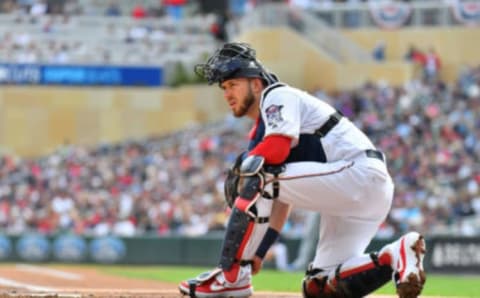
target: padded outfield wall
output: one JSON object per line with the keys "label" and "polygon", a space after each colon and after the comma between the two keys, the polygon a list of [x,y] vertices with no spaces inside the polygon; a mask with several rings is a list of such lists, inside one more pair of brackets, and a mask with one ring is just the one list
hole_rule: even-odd
{"label": "padded outfield wall", "polygon": [[[123,237],[106,236],[95,238],[70,234],[49,236],[28,233],[18,236],[12,236],[0,235],[0,262],[26,262],[85,263],[129,264],[144,265],[182,265],[211,267],[217,264],[221,248],[223,237],[222,233],[215,234],[198,237],[183,237],[179,236],[161,237],[150,236],[121,238]],[[427,251],[424,265],[429,272],[457,273],[478,273],[480,269],[480,239],[472,237],[427,237]],[[297,255],[301,239],[286,239],[289,262],[293,261]],[[393,239],[374,240],[367,249],[367,252],[376,251]],[[273,262],[267,262],[266,266],[273,267]]]}

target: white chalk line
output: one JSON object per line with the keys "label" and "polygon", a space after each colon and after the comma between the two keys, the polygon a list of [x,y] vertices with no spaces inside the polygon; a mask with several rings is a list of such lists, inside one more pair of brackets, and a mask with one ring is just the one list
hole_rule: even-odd
{"label": "white chalk line", "polygon": [[50,292],[55,290],[55,289],[47,287],[39,286],[31,284],[24,283],[13,280],[0,277],[0,285],[8,287],[22,288],[25,289],[32,291],[37,291]]}
{"label": "white chalk line", "polygon": [[37,266],[28,264],[17,264],[16,267],[17,270],[36,273],[50,276],[68,280],[82,280],[83,276],[79,274],[64,271],[56,269],[49,268],[41,266]]}
{"label": "white chalk line", "polygon": [[[41,274],[69,280],[79,280],[84,278],[81,275],[54,269],[26,264],[16,264],[16,270],[30,272],[37,274]],[[0,286],[17,288],[24,289],[29,291],[46,292],[50,292],[48,293],[35,293],[35,296],[31,297],[42,297],[50,295],[49,293],[56,292],[59,290],[57,288],[41,286],[30,283],[26,283],[18,281],[11,279],[0,277]],[[82,296],[78,294],[70,294],[66,293],[60,296],[67,298],[78,298]],[[8,296],[11,297],[15,297],[14,294]],[[22,292],[18,294],[22,297]]]}

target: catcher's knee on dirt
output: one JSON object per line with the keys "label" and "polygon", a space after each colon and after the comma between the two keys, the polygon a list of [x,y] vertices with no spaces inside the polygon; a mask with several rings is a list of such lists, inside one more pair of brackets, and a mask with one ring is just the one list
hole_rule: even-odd
{"label": "catcher's knee on dirt", "polygon": [[260,214],[269,216],[271,209],[271,202],[267,202],[261,195],[264,185],[264,177],[261,171],[264,161],[263,157],[257,156],[248,156],[242,163],[240,170],[241,183],[238,188],[239,189],[238,196],[234,201],[231,215],[227,227],[220,260],[220,267],[224,272],[225,277],[228,282],[235,283],[238,275],[240,265],[251,260],[268,227],[268,217],[259,217]]}
{"label": "catcher's knee on dirt", "polygon": [[363,297],[379,288],[389,281],[392,277],[393,272],[389,264],[382,264],[379,260],[377,254],[373,253],[367,256],[357,259],[353,262],[347,262],[338,266],[334,272],[328,273],[320,269],[312,268],[308,269],[302,284],[302,292],[304,298],[359,298]]}

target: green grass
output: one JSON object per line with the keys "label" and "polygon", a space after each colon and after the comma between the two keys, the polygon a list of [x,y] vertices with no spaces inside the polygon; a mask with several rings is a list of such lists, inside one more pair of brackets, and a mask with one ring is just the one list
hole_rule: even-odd
{"label": "green grass", "polygon": [[[480,297],[480,276],[442,275],[438,275],[428,274],[427,282],[421,296],[454,297],[467,297],[476,298]],[[193,267],[180,267],[158,266],[153,267],[131,266],[108,266],[101,269],[111,274],[140,279],[149,279],[167,282],[170,282],[176,285],[182,280],[194,277],[200,273],[208,270],[207,268]],[[300,294],[301,282],[303,276],[302,272],[289,273],[266,269],[264,269],[261,273],[255,276],[253,282],[256,291],[262,291],[295,292]],[[392,283],[389,283],[376,292],[378,294],[388,294],[393,295],[395,291]]]}
{"label": "green grass", "polygon": [[[476,298],[480,297],[480,276],[445,275],[437,275],[429,274],[423,291],[422,290],[422,296],[452,297],[465,297]],[[390,294],[395,293],[393,283],[389,283],[377,291],[378,294]]]}

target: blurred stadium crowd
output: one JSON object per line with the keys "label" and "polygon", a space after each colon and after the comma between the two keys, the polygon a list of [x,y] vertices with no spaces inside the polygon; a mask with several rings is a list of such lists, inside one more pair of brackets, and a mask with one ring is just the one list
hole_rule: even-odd
{"label": "blurred stadium crowd", "polygon": [[[196,13],[195,8],[182,10],[187,1],[173,1],[180,10],[167,13],[169,5],[160,5],[161,1],[150,1],[152,6],[133,1],[84,1],[68,0],[44,1],[40,0],[4,1],[2,6],[4,14],[0,14],[0,56],[4,62],[17,63],[39,63],[70,64],[81,63],[106,65],[110,64],[123,65],[137,65],[142,62],[151,65],[161,65],[171,61],[187,61],[211,50],[215,46],[214,37],[210,30],[216,19],[215,15]],[[123,13],[128,9],[129,13]],[[183,19],[181,23],[176,21]]]}
{"label": "blurred stadium crowd", "polygon": [[142,63],[150,65],[164,65],[169,62],[191,63],[213,50],[218,42],[225,42],[229,36],[238,31],[238,19],[260,5],[273,2],[286,3],[295,8],[308,9],[313,6],[328,9],[334,3],[356,4],[369,1],[297,0],[229,0],[224,3],[225,11],[208,10],[209,1],[203,0],[138,0],[134,1],[124,0],[0,0],[0,62],[19,63],[40,63],[69,64],[82,63],[106,65],[110,64],[135,65]]}
{"label": "blurred stadium crowd", "polygon": [[151,65],[163,65],[171,61],[187,63],[212,51],[219,42],[225,42],[228,38],[229,31],[235,31],[234,21],[227,29],[227,23],[235,20],[261,3],[278,2],[289,2],[284,0],[228,0],[224,11],[208,10],[208,1],[194,0],[64,0],[0,0],[0,61],[12,63],[42,63],[65,64],[85,63],[103,65],[107,64],[138,65],[139,63]]}
{"label": "blurred stadium crowd", "polygon": [[[246,134],[249,123],[233,121],[229,116],[223,122],[196,126],[164,136],[89,147],[67,144],[52,154],[34,159],[23,159],[11,153],[0,157],[0,226],[8,235],[34,231],[48,234],[71,232],[97,236],[109,234],[128,236],[149,233],[159,235],[199,235],[223,229],[228,212],[223,199],[223,183],[226,170],[247,144]],[[480,67],[465,70],[453,87],[438,80],[414,80],[401,87],[367,82],[363,87],[327,95],[320,90],[310,90],[314,94],[329,101],[370,135],[381,150],[386,153],[389,167],[397,185],[392,211],[377,236],[388,237],[414,229],[426,234],[480,235],[480,168],[477,160],[480,155]],[[197,53],[209,52],[225,37],[217,26],[225,21],[218,16],[202,15],[189,7],[199,1],[141,1],[51,0],[2,0],[0,4],[0,56],[5,61],[16,63],[72,63],[83,62],[107,64],[163,63],[170,58],[191,57],[190,51]],[[297,210],[291,217],[285,230],[286,236],[302,236],[303,214]],[[232,13],[240,15],[251,7],[252,1],[232,1]],[[117,16],[110,19],[69,19],[72,15],[95,16]],[[176,19],[188,17],[182,26],[177,26]],[[147,16],[165,16],[154,22]]]}
{"label": "blurred stadium crowd", "polygon": [[[66,145],[53,154],[36,159],[27,160],[10,155],[3,156],[0,162],[0,226],[4,231],[14,234],[35,230],[48,234],[67,231],[92,235],[116,234],[125,236],[145,233],[191,235],[200,235],[223,228],[228,211],[223,200],[223,183],[226,170],[247,144],[246,133],[249,123],[233,121],[229,116],[224,122],[194,127],[155,138],[134,140],[88,148],[75,145]],[[377,236],[388,237],[414,228],[427,234],[479,235],[480,231],[480,168],[478,164],[480,153],[480,67],[465,71],[455,86],[450,87],[441,82],[413,81],[401,87],[367,83],[362,88],[337,93],[327,97],[317,90],[312,92],[329,101],[372,136],[379,148],[386,153],[390,170],[395,180],[396,190],[392,211]],[[285,230],[285,236],[301,236],[303,222],[301,211],[293,214]]]}

